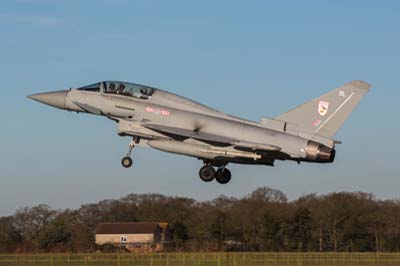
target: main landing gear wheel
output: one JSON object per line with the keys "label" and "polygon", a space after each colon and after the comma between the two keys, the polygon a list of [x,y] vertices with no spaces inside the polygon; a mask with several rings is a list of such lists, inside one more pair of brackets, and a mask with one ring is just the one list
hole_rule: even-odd
{"label": "main landing gear wheel", "polygon": [[214,180],[215,174],[215,169],[210,165],[205,165],[200,169],[199,174],[200,178],[205,182],[210,182]]}
{"label": "main landing gear wheel", "polygon": [[228,169],[224,168],[221,168],[217,170],[215,176],[216,181],[221,184],[228,184],[231,179],[231,173]]}
{"label": "main landing gear wheel", "polygon": [[131,158],[132,157],[124,157],[121,161],[121,163],[123,167],[128,168],[132,166],[133,162]]}

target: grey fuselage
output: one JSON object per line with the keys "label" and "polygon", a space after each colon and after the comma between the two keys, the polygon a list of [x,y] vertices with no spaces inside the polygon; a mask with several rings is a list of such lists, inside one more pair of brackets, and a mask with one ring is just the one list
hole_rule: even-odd
{"label": "grey fuselage", "polygon": [[[156,149],[195,157],[212,162],[216,164],[220,161],[238,163],[273,165],[274,160],[312,161],[307,151],[311,139],[301,136],[301,132],[287,130],[283,128],[277,129],[272,129],[262,124],[231,116],[215,110],[183,97],[161,90],[157,89],[151,97],[144,99],[131,97],[124,95],[103,93],[104,84],[99,92],[71,89],[68,93],[66,99],[66,109],[71,111],[82,112],[105,116],[118,122],[118,134],[139,137],[141,141]],[[334,144],[322,139],[323,144],[332,148]],[[175,133],[173,129],[180,129]]]}
{"label": "grey fuselage", "polygon": [[123,167],[129,167],[133,164],[130,155],[135,144],[148,146],[162,151],[195,157],[205,162],[205,167],[200,170],[202,179],[208,182],[213,179],[215,170],[208,167],[211,165],[219,167],[217,173],[220,183],[230,182],[230,173],[224,171],[226,164],[231,163],[273,165],[275,160],[286,160],[322,163],[332,163],[335,158],[335,143],[341,143],[332,139],[371,87],[366,81],[354,80],[342,86],[309,101],[274,118],[263,117],[259,123],[232,116],[213,109],[191,100],[166,91],[139,84],[115,81],[103,81],[76,89],[35,94],[27,97],[51,106],[66,110],[104,116],[118,123],[118,135],[132,137],[127,156],[122,159]]}

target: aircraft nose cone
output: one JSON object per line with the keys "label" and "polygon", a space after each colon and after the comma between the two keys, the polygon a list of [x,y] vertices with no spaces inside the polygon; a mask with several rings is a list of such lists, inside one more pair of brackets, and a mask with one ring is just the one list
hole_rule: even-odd
{"label": "aircraft nose cone", "polygon": [[54,107],[62,109],[66,109],[66,99],[69,91],[68,90],[64,90],[62,91],[58,91],[43,93],[34,94],[27,97],[29,98],[44,104]]}

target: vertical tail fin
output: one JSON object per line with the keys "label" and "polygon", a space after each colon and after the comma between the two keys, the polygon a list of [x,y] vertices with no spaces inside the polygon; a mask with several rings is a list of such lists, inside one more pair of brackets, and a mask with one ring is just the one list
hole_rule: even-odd
{"label": "vertical tail fin", "polygon": [[304,104],[278,116],[276,119],[297,125],[300,131],[309,133],[331,139],[338,131],[362,98],[369,90],[371,85],[363,81],[356,80],[348,83],[318,98],[316,98]]}

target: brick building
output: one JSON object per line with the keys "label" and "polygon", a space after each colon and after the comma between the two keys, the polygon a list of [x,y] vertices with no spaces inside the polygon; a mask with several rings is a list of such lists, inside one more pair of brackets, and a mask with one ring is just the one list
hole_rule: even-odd
{"label": "brick building", "polygon": [[99,223],[96,229],[95,241],[97,245],[110,244],[116,246],[122,246],[133,252],[156,252],[165,250],[170,242],[170,236],[168,228],[168,223],[148,222],[132,222],[128,223]]}

